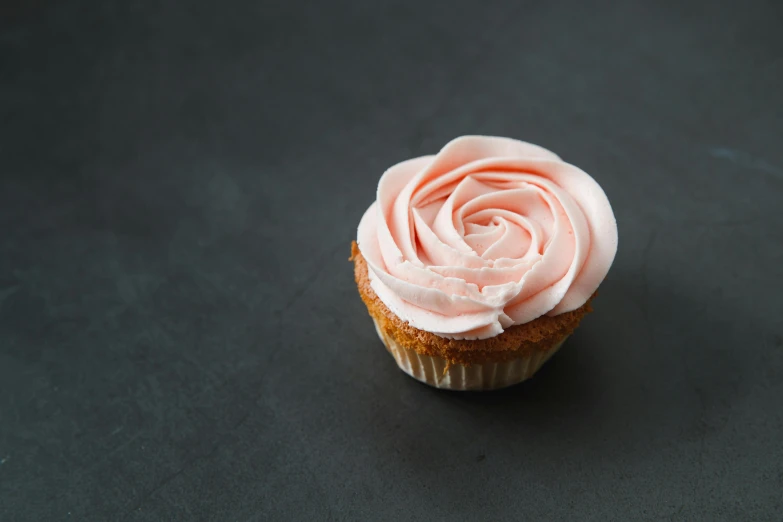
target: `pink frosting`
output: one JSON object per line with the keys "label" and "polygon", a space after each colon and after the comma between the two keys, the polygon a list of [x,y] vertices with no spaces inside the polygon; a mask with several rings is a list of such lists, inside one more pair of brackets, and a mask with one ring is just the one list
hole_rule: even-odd
{"label": "pink frosting", "polygon": [[365,213],[358,228],[358,246],[367,263],[372,289],[392,312],[415,327],[451,339],[478,339],[496,336],[512,325],[529,322],[545,314],[556,315],[581,307],[605,278],[617,250],[617,224],[605,193],[591,176],[542,147],[508,138],[465,135],[450,142],[436,155],[407,160],[388,169],[379,182],[376,200]]}

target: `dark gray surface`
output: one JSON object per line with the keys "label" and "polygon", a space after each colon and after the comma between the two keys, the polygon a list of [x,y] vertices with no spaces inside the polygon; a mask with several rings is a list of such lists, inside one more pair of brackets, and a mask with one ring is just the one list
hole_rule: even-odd
{"label": "dark gray surface", "polygon": [[[781,2],[716,5],[712,2],[592,8],[572,4],[344,2],[281,3],[233,2],[217,8],[211,2],[17,2],[0,10],[0,520],[514,520],[773,520],[783,511],[783,43]],[[610,197],[619,223],[620,251],[590,318],[561,352],[530,382],[499,393],[461,394],[434,391],[403,375],[385,353],[353,285],[348,246],[384,168],[466,133],[504,134],[542,144],[596,176]]]}

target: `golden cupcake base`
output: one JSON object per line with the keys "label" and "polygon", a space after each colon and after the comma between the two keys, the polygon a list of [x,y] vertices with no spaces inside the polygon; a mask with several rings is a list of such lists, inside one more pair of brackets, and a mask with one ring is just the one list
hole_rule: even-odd
{"label": "golden cupcake base", "polygon": [[384,334],[377,321],[373,318],[376,330],[385,347],[395,360],[401,370],[422,383],[441,389],[464,391],[490,390],[503,388],[520,383],[532,377],[545,362],[555,354],[569,336],[566,336],[547,350],[539,350],[508,361],[476,363],[468,365],[452,364],[442,357],[420,354],[399,344],[391,337]]}

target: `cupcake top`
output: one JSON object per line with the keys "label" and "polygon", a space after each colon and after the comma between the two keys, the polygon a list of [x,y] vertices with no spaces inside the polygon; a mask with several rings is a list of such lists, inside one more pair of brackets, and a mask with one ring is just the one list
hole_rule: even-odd
{"label": "cupcake top", "polygon": [[617,249],[617,228],[612,209],[603,190],[591,176],[542,147],[508,138],[465,135],[450,142],[436,155],[407,160],[388,169],[379,182],[376,199],[363,216],[358,229],[358,246],[368,265],[368,274],[374,291],[389,310],[414,327],[451,339],[482,339],[496,336],[512,325],[527,323],[545,314],[556,315],[579,308],[590,298],[609,271]]}

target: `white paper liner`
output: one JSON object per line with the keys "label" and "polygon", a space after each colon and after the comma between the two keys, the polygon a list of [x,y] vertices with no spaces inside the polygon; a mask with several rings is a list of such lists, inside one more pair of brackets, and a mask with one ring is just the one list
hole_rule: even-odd
{"label": "white paper liner", "polygon": [[490,390],[512,386],[532,377],[539,368],[560,348],[567,338],[563,339],[546,352],[538,351],[524,357],[504,362],[490,362],[466,366],[459,364],[453,364],[444,372],[449,361],[440,357],[419,354],[415,351],[401,346],[392,338],[383,333],[377,322],[373,319],[378,335],[401,369],[410,376],[428,385],[441,389],[468,391],[473,390]]}

